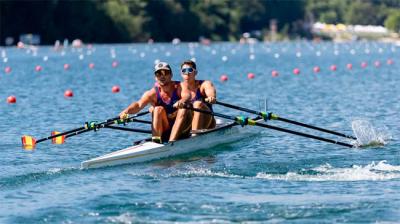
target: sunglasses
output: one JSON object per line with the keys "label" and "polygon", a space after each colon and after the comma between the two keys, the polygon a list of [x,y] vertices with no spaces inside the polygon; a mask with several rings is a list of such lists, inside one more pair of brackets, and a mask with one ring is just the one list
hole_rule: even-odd
{"label": "sunglasses", "polygon": [[155,73],[155,75],[156,77],[167,76],[171,74],[169,71],[164,71],[162,70]]}
{"label": "sunglasses", "polygon": [[188,68],[184,68],[180,71],[184,74],[186,74],[194,72],[194,68],[190,68],[192,67]]}

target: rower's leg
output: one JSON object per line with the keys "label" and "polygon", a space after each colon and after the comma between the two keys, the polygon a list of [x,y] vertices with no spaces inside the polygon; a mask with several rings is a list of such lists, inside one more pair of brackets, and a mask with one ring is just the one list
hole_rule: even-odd
{"label": "rower's leg", "polygon": [[160,106],[155,106],[152,115],[152,133],[153,137],[161,138],[162,135],[164,131],[168,130],[170,128],[166,112],[164,108]]}
{"label": "rower's leg", "polygon": [[175,141],[186,136],[189,136],[191,128],[192,115],[192,111],[185,109],[179,109],[176,116],[176,119],[172,128],[171,133],[169,140],[170,141]]}
{"label": "rower's leg", "polygon": [[[213,116],[208,114],[198,112],[194,112],[192,123],[192,130],[197,130],[214,128],[216,124],[215,120]],[[204,103],[200,101],[197,101],[193,103],[193,106],[194,108],[208,111],[211,111],[209,107]]]}

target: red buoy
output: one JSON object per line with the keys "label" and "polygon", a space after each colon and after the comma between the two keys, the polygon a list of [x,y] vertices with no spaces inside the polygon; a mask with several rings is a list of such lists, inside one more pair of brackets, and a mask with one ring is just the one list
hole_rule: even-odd
{"label": "red buoy", "polygon": [[366,68],[368,64],[366,63],[368,62],[362,62],[361,65],[362,68]]}
{"label": "red buoy", "polygon": [[256,76],[252,73],[248,73],[247,77],[249,78],[247,79],[254,79],[255,77]]}
{"label": "red buoy", "polygon": [[64,70],[68,70],[70,67],[70,65],[68,64],[64,64]]}
{"label": "red buoy", "polygon": [[337,66],[335,65],[331,65],[330,68],[331,71],[336,71],[337,70]]}
{"label": "red buoy", "polygon": [[315,66],[313,69],[314,73],[319,73],[320,71],[320,67],[319,66]]}
{"label": "red buoy", "polygon": [[120,92],[120,87],[116,85],[112,87],[112,91],[113,93],[117,93]]}
{"label": "red buoy", "polygon": [[11,71],[11,67],[7,66],[6,68],[5,66],[4,72],[6,73],[10,73]]}
{"label": "red buoy", "polygon": [[293,72],[295,75],[299,75],[300,73],[300,69],[296,68],[294,70],[293,68]]}
{"label": "red buoy", "polygon": [[67,98],[73,97],[73,93],[72,90],[67,90],[64,92],[64,96]]}
{"label": "red buoy", "polygon": [[347,66],[347,69],[351,70],[353,66],[351,65],[353,64],[348,63],[350,64],[347,64],[346,68]]}
{"label": "red buoy", "polygon": [[40,72],[42,69],[43,68],[39,65],[38,65],[35,67],[35,71]]}
{"label": "red buoy", "polygon": [[226,75],[221,75],[220,78],[221,83],[222,82],[226,82],[228,80],[228,76]]}
{"label": "red buoy", "polygon": [[8,97],[7,98],[7,103],[12,104],[16,103],[16,97],[12,95]]}
{"label": "red buoy", "polygon": [[90,63],[89,66],[90,69],[93,69],[95,65],[94,63]]}
{"label": "red buoy", "polygon": [[113,69],[114,68],[118,66],[118,62],[117,61],[113,61],[112,64]]}
{"label": "red buoy", "polygon": [[274,70],[271,72],[271,76],[274,77],[278,77],[279,75],[278,71]]}
{"label": "red buoy", "polygon": [[388,65],[392,65],[393,64],[393,60],[392,59],[388,59],[387,62]]}

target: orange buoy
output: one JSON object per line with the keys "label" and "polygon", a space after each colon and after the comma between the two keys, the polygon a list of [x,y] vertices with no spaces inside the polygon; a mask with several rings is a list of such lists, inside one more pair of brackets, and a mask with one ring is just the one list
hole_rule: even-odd
{"label": "orange buoy", "polygon": [[67,98],[73,97],[73,93],[72,90],[67,90],[64,92],[64,96]]}
{"label": "orange buoy", "polygon": [[7,103],[12,104],[16,103],[16,97],[12,95],[8,97],[7,98]]}
{"label": "orange buoy", "polygon": [[120,92],[120,87],[116,85],[112,87],[112,91],[113,93],[117,93]]}

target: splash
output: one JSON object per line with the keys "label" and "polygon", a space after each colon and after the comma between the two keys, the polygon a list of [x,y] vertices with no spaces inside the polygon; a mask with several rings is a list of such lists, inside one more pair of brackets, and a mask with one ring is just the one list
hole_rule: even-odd
{"label": "splash", "polygon": [[359,119],[361,120],[354,120],[352,123],[352,128],[355,135],[357,139],[353,144],[357,146],[358,147],[373,147],[382,146],[386,144],[387,144],[387,140],[390,140],[391,138],[390,134],[388,133],[387,128],[379,130],[380,129],[375,129],[375,128],[369,121]]}
{"label": "splash", "polygon": [[388,164],[386,160],[384,160],[377,163],[373,162],[370,164],[363,166],[358,165],[354,165],[348,168],[335,168],[328,164],[323,165],[309,170],[298,172],[289,172],[285,174],[274,174],[258,173],[256,178],[274,180],[297,181],[365,181],[378,181],[394,179],[400,179],[400,166]]}

